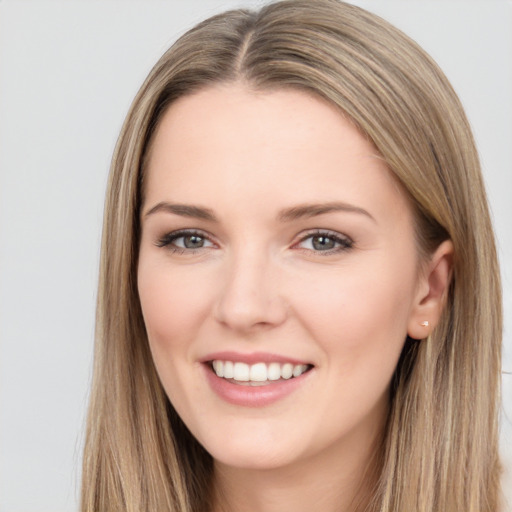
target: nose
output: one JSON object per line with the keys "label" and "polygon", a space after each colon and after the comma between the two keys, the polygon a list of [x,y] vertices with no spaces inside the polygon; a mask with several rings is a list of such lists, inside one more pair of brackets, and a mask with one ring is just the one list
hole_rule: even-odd
{"label": "nose", "polygon": [[262,254],[255,248],[231,258],[226,263],[221,280],[222,284],[215,310],[216,320],[234,331],[250,333],[278,326],[286,320],[287,314],[287,305],[280,288],[280,272],[278,266],[272,262],[270,256]]}

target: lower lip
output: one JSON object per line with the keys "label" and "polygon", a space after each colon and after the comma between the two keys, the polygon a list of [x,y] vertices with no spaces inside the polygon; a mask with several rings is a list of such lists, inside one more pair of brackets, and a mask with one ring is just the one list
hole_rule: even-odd
{"label": "lower lip", "polygon": [[272,404],[284,398],[292,393],[300,387],[307,379],[312,370],[307,371],[300,376],[286,380],[270,381],[268,384],[256,386],[237,384],[217,376],[212,370],[209,365],[203,364],[208,382],[212,389],[220,398],[229,403],[234,405],[248,407],[264,407]]}

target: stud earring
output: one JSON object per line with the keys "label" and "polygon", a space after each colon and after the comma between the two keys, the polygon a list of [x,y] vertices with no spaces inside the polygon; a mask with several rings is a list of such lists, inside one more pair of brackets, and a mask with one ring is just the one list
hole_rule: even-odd
{"label": "stud earring", "polygon": [[429,325],[429,321],[424,321],[420,323],[422,324],[421,325],[425,327],[428,327]]}

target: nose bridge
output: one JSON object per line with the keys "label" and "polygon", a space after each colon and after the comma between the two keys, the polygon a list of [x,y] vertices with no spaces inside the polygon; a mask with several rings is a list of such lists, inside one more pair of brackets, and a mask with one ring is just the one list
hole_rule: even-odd
{"label": "nose bridge", "polygon": [[248,243],[232,249],[225,262],[222,279],[222,284],[219,295],[217,309],[217,319],[234,330],[250,330],[256,327],[269,326],[274,326],[283,322],[286,316],[286,306],[279,285],[279,268],[271,253],[253,244]]}

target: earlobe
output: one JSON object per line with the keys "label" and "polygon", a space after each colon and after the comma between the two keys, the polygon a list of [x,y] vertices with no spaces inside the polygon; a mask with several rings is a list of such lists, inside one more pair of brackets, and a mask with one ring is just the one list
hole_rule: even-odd
{"label": "earlobe", "polygon": [[447,240],[440,244],[427,263],[423,274],[420,279],[418,290],[409,320],[408,331],[408,336],[418,340],[426,338],[432,331],[439,321],[446,299],[452,276],[454,247],[451,240]]}

